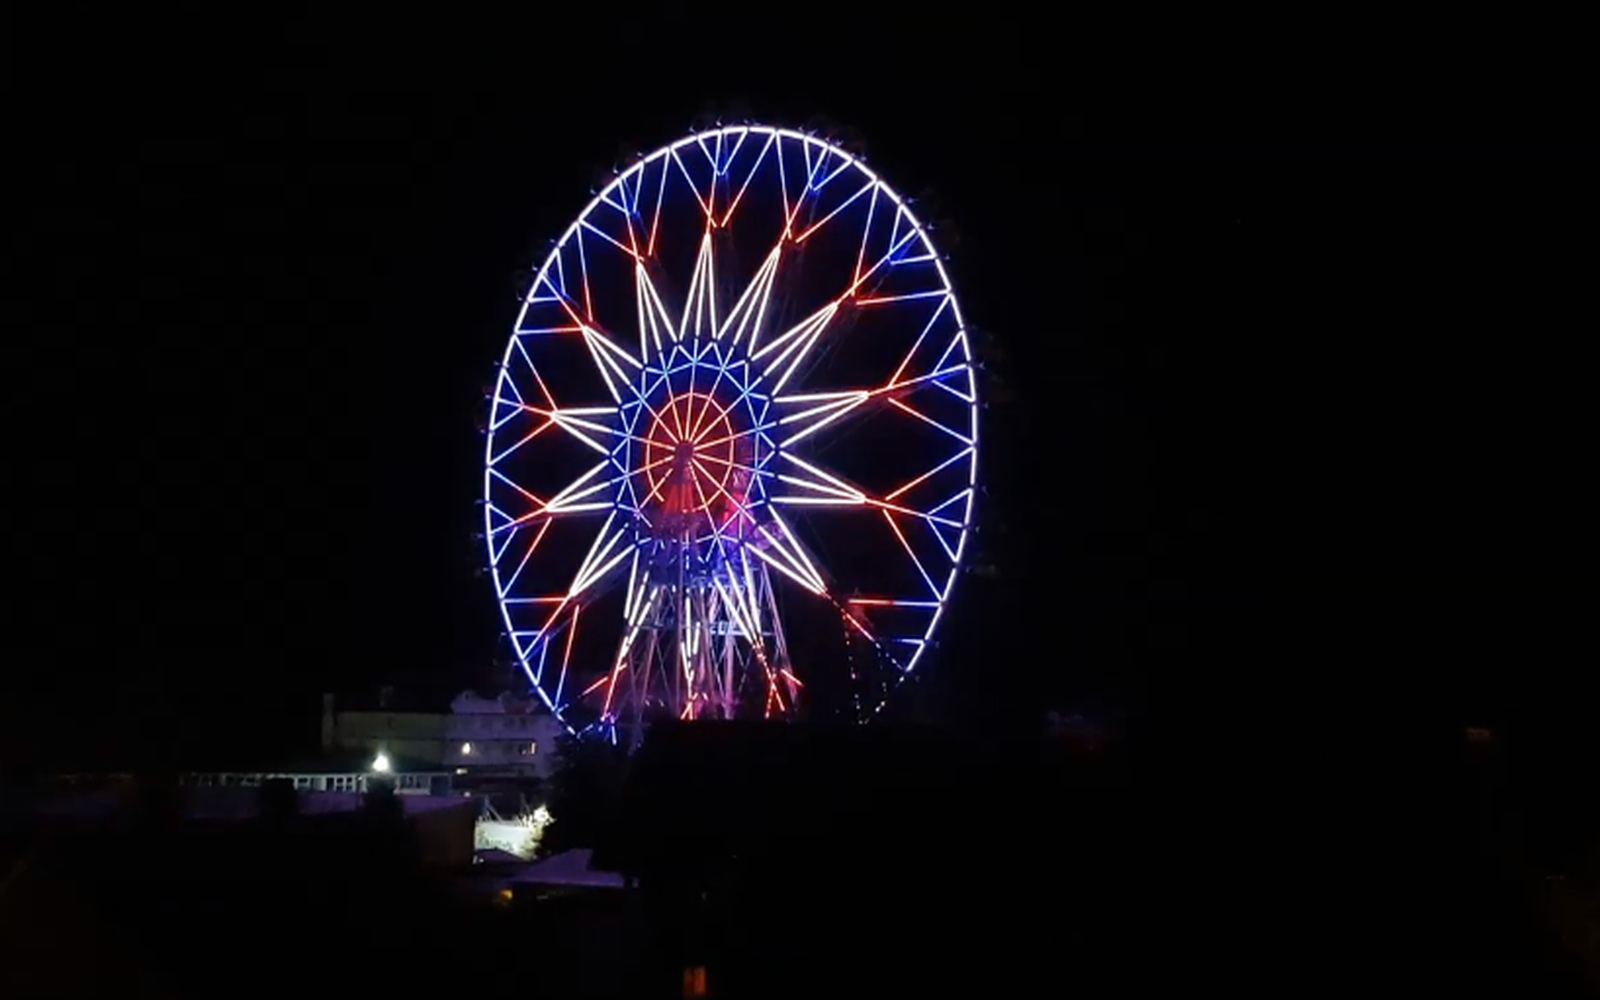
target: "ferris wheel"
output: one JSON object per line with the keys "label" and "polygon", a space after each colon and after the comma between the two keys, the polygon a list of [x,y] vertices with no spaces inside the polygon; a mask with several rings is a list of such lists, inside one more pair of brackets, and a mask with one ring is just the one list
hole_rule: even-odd
{"label": "ferris wheel", "polygon": [[967,333],[942,259],[906,201],[857,157],[816,135],[742,124],[692,134],[633,162],[592,199],[555,243],[531,284],[497,370],[485,450],[484,505],[489,564],[506,631],[528,680],[568,729],[635,743],[655,718],[767,718],[804,713],[871,718],[920,663],[950,598],[971,525],[978,456],[976,381]]}

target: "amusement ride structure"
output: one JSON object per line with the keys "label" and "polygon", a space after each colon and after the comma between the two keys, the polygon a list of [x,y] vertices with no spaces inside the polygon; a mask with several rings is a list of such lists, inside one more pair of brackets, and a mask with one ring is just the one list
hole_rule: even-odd
{"label": "amusement ride structure", "polygon": [[805,711],[871,718],[922,659],[951,594],[971,525],[978,456],[977,388],[967,332],[941,257],[909,204],[859,158],[817,135],[740,124],[691,134],[626,166],[585,206],[539,266],[497,369],[485,451],[484,516],[492,579],[516,658],[541,697],[569,729],[636,743],[651,718],[762,718]]}

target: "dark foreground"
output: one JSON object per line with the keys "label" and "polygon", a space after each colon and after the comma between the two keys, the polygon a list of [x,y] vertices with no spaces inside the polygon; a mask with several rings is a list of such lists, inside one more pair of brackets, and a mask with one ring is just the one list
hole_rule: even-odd
{"label": "dark foreground", "polygon": [[215,997],[238,991],[359,989],[391,996],[437,996],[443,991],[524,991],[546,996],[682,996],[685,970],[703,966],[709,996],[976,995],[1091,990],[1140,995],[1151,988],[1304,995],[1383,982],[1478,995],[1587,995],[1579,956],[1562,938],[1542,877],[1509,861],[1492,836],[1470,760],[1463,765],[1457,811],[1441,813],[1431,856],[1406,855],[1356,840],[1330,801],[1242,788],[1196,767],[1163,770],[1132,752],[955,740],[911,732],[702,729],[657,737],[639,756],[596,859],[636,879],[633,890],[519,891],[513,901],[469,891],[472,879],[420,864],[417,846],[375,811],[317,837],[290,823],[201,835],[179,830],[152,804],[109,829],[63,831],[12,814],[0,907],[0,996]]}

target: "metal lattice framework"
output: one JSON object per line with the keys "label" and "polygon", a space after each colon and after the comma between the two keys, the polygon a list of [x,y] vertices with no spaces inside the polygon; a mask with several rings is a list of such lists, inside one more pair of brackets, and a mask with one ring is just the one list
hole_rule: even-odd
{"label": "metal lattice framework", "polygon": [[485,459],[485,529],[494,583],[511,643],[531,683],[569,728],[636,740],[650,718],[775,716],[821,700],[866,719],[919,663],[952,590],[970,527],[978,453],[976,387],[967,334],[942,260],[908,204],[858,158],[816,136],[770,127],[733,126],[692,134],[635,162],[606,186],[567,228],[537,272],[501,361],[493,397]]}

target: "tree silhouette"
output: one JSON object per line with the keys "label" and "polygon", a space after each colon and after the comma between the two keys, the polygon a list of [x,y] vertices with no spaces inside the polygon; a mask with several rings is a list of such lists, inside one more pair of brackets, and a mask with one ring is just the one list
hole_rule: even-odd
{"label": "tree silhouette", "polygon": [[593,848],[606,833],[615,815],[627,769],[627,755],[623,749],[606,741],[567,736],[557,746],[558,764],[550,780],[549,810],[554,820],[545,833],[543,845],[550,854],[581,847]]}

